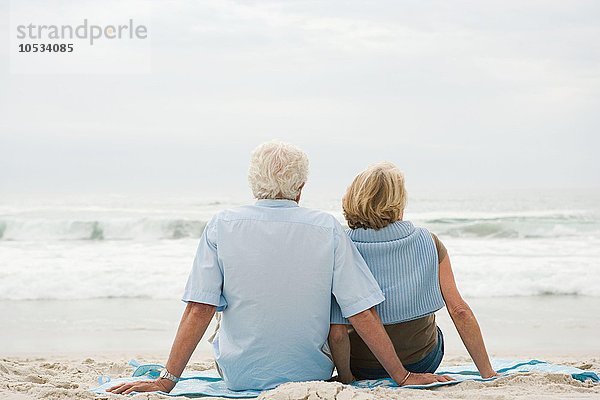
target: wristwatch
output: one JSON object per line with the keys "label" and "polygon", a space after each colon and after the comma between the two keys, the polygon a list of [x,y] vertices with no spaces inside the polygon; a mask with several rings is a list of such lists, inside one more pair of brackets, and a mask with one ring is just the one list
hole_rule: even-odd
{"label": "wristwatch", "polygon": [[180,379],[180,378],[172,374],[165,368],[163,368],[159,376],[161,378],[163,378],[171,381],[175,383],[177,383]]}

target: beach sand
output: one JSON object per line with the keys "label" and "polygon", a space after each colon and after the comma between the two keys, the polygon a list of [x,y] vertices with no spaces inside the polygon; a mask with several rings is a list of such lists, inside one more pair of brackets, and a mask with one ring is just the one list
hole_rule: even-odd
{"label": "beach sand", "polygon": [[[337,383],[309,382],[285,384],[271,391],[264,392],[259,398],[264,399],[298,400],[337,399],[415,399],[419,398],[484,399],[509,399],[513,398],[534,399],[540,398],[559,399],[585,399],[600,398],[600,385],[576,381],[568,376],[556,374],[521,374],[499,378],[491,382],[464,382],[457,385],[429,390],[403,389],[357,389]],[[108,359],[102,356],[80,359],[40,358],[12,358],[0,360],[0,398],[14,400],[37,398],[60,399],[69,399],[120,398],[116,395],[96,396],[87,389],[97,386],[97,377],[102,374],[114,376],[128,376],[133,369],[127,366],[127,358],[117,358]],[[576,366],[581,368],[600,370],[600,358],[580,360],[546,357],[548,361]],[[188,368],[194,370],[204,370],[214,366],[211,361],[191,363]],[[444,365],[452,365],[468,362],[467,358],[460,356],[446,358]],[[157,394],[141,394],[133,397],[153,399],[168,398]],[[156,358],[144,358],[139,359],[145,362],[157,362]]]}
{"label": "beach sand", "polygon": [[[164,363],[183,308],[181,302],[143,299],[107,299],[79,301],[0,301],[0,312],[4,316],[0,337],[0,399],[28,399],[35,398],[66,399],[73,398],[90,399],[98,397],[87,390],[97,386],[97,376],[125,377],[130,375],[133,369],[126,364],[132,358],[141,362]],[[547,296],[543,297],[468,299],[479,320],[491,355],[497,358],[539,359],[600,372],[600,344],[597,338],[600,322],[597,317],[600,299],[596,298]],[[556,374],[521,374],[499,378],[491,382],[468,382],[432,390],[396,389],[357,390],[337,383],[312,382],[287,384],[261,395],[263,399],[408,399],[416,398],[487,399],[583,399],[600,398],[600,384],[581,383],[568,376]],[[446,336],[446,356],[442,365],[466,364],[470,361],[446,313],[443,309],[438,314],[438,322]],[[213,367],[209,345],[204,338],[193,356],[188,369],[203,370]],[[165,396],[142,394],[134,398],[158,399]]]}

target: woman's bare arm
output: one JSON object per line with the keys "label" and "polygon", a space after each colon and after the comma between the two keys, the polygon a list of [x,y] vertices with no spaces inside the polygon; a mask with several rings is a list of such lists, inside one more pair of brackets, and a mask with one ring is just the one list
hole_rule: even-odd
{"label": "woman's bare arm", "polygon": [[456,285],[449,257],[447,255],[441,262],[439,268],[439,276],[442,294],[450,316],[466,348],[483,378],[487,378],[498,375],[492,368],[477,319],[467,303],[461,296]]}
{"label": "woman's bare arm", "polygon": [[350,383],[355,380],[350,368],[350,342],[347,325],[337,324],[332,324],[330,327],[329,338],[328,340],[334,363],[337,370],[339,381],[343,383]]}

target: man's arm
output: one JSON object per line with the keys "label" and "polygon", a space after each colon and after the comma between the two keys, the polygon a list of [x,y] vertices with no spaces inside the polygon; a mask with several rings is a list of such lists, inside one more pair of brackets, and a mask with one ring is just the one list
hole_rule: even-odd
{"label": "man's arm", "polygon": [[381,322],[380,318],[373,307],[348,318],[359,335],[367,345],[390,376],[395,382],[401,385],[421,385],[436,382],[442,382],[451,381],[451,378],[443,375],[410,373],[407,380],[408,371],[403,366],[399,359],[391,341]]}
{"label": "man's arm", "polygon": [[333,359],[338,375],[338,380],[343,383],[348,384],[355,380],[355,379],[350,369],[350,342],[347,325],[339,324],[331,324],[328,341]]}
{"label": "man's arm", "polygon": [[[181,376],[184,369],[197,345],[201,339],[214,315],[216,310],[216,306],[201,303],[189,302],[182,316],[176,336],[172,346],[166,368],[170,373],[176,376]],[[176,384],[168,379],[160,378],[154,381],[145,381],[130,383],[126,383],[115,386],[106,391],[118,394],[128,394],[132,392],[144,392],[157,391],[170,392]]]}

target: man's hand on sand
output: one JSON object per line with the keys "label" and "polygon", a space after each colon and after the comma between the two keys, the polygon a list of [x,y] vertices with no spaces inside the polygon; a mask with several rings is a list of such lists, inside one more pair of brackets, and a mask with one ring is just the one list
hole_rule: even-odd
{"label": "man's hand on sand", "polygon": [[455,379],[445,375],[439,375],[428,373],[411,373],[406,382],[404,382],[403,386],[410,385],[426,385],[431,383],[440,382],[445,382],[454,381]]}
{"label": "man's hand on sand", "polygon": [[116,394],[122,394],[127,395],[133,392],[156,392],[154,391],[170,392],[175,385],[169,381],[165,379],[159,379],[154,381],[140,381],[136,382],[124,383],[117,385],[106,390],[108,392]]}

